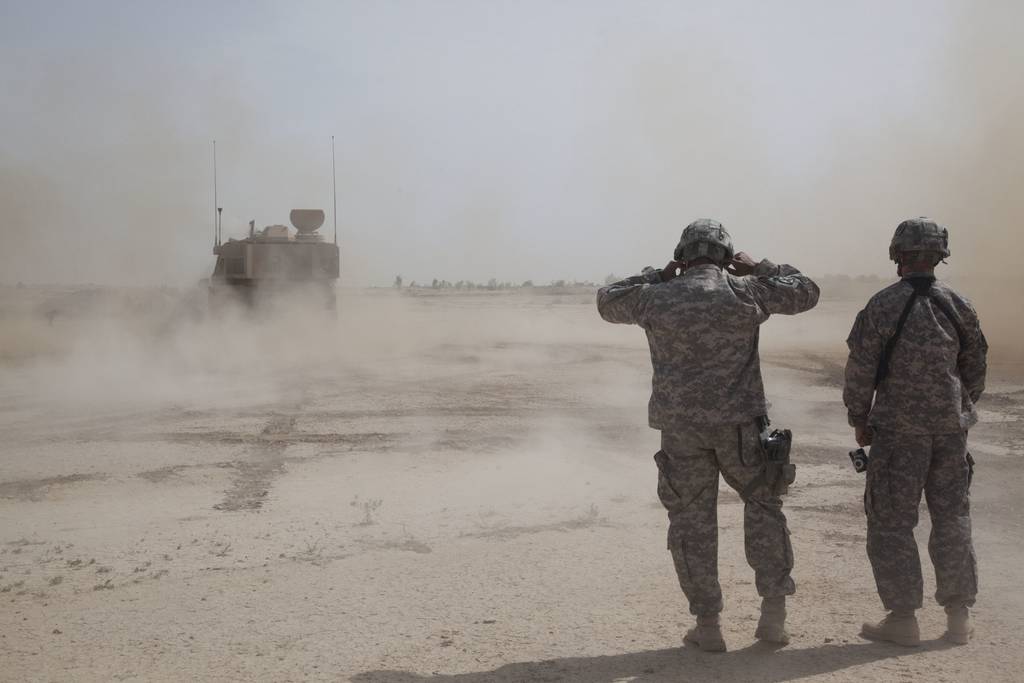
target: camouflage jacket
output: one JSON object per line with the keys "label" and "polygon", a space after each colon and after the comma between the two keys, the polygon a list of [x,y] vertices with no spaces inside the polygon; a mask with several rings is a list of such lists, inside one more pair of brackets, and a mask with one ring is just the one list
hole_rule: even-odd
{"label": "camouflage jacket", "polygon": [[978,421],[974,406],[985,387],[987,344],[974,309],[966,299],[942,282],[934,282],[930,294],[939,299],[955,320],[951,320],[929,296],[919,296],[908,316],[890,357],[888,376],[875,388],[876,374],[885,344],[893,334],[913,290],[905,278],[876,294],[858,315],[848,338],[849,355],[845,375],[844,402],[848,410],[850,426],[867,426],[910,433],[931,434],[953,433],[965,430]]}
{"label": "camouflage jacket", "polygon": [[608,322],[639,325],[646,330],[653,368],[652,393],[649,404],[649,423],[652,428],[666,430],[696,424],[739,424],[767,412],[758,353],[759,326],[773,313],[794,314],[809,310],[818,302],[818,285],[789,265],[778,266],[764,259],[749,277],[736,277],[711,264],[691,267],[677,278],[661,284],[659,270],[652,270],[599,289],[596,301],[600,315]]}

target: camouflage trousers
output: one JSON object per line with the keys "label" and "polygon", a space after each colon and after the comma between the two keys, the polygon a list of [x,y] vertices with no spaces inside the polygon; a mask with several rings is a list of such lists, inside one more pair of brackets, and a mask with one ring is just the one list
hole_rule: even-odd
{"label": "camouflage trousers", "polygon": [[746,560],[754,570],[757,591],[763,597],[777,597],[794,594],[795,585],[790,575],[793,564],[793,554],[781,499],[771,494],[766,483],[754,484],[762,472],[765,456],[756,425],[752,422],[744,425],[712,425],[662,432],[661,451],[655,457],[659,468],[658,495],[669,514],[668,548],[672,556],[680,585],[689,602],[691,613],[697,615],[717,614],[724,608],[718,576],[718,540],[717,507],[719,472],[732,488],[747,495],[744,505],[744,531]]}
{"label": "camouflage trousers", "polygon": [[908,610],[923,607],[923,586],[921,565],[914,533],[923,490],[932,522],[928,547],[936,578],[936,600],[942,605],[973,604],[977,591],[977,567],[972,542],[969,496],[973,465],[966,451],[966,433],[932,435],[910,434],[877,430],[871,447],[864,500],[867,519],[867,552],[882,603],[887,610]]}

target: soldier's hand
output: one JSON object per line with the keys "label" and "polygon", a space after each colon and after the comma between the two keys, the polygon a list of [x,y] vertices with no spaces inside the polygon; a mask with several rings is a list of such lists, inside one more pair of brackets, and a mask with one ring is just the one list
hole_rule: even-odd
{"label": "soldier's hand", "polygon": [[661,272],[661,278],[662,282],[667,282],[675,278],[685,270],[685,262],[675,260],[671,260]]}
{"label": "soldier's hand", "polygon": [[726,266],[727,271],[732,274],[738,276],[745,276],[752,273],[758,262],[744,252],[738,252]]}
{"label": "soldier's hand", "polygon": [[855,427],[855,440],[858,446],[862,447],[866,447],[871,445],[873,438],[873,433],[870,427],[866,426]]}

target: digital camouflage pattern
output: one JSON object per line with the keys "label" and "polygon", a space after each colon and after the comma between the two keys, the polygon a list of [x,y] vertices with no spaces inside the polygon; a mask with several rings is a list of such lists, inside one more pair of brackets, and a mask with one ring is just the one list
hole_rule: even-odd
{"label": "digital camouflage pattern", "polygon": [[723,264],[734,257],[734,248],[730,235],[718,221],[711,219],[699,219],[689,224],[683,231],[675,253],[675,259],[687,261],[702,257],[707,257]]}
{"label": "digital camouflage pattern", "polygon": [[659,468],[658,494],[669,515],[668,543],[681,586],[695,615],[717,614],[723,608],[717,569],[717,509],[718,475],[720,470],[728,483],[746,496],[744,522],[747,559],[755,571],[757,589],[763,597],[785,597],[796,590],[790,574],[793,558],[781,499],[772,495],[763,476],[765,455],[754,419],[767,413],[758,355],[759,326],[773,313],[796,314],[816,305],[819,294],[816,284],[789,265],[777,266],[766,260],[758,264],[750,276],[736,277],[711,264],[688,267],[678,278],[662,283],[659,270],[647,269],[642,274],[605,287],[598,291],[597,304],[601,316],[609,322],[641,325],[647,333],[653,367],[652,394],[649,404],[649,426],[662,430],[662,449],[656,457]]}
{"label": "digital camouflage pattern", "polygon": [[849,353],[843,399],[854,427],[872,426],[873,438],[864,496],[868,528],[867,551],[882,602],[888,610],[912,610],[922,607],[922,582],[920,560],[913,533],[923,490],[933,523],[928,550],[935,568],[938,603],[954,608],[973,604],[977,590],[977,571],[971,536],[969,487],[973,466],[966,448],[966,430],[978,420],[974,406],[985,387],[987,345],[975,312],[968,301],[944,283],[932,281],[928,296],[917,296],[889,360],[889,372],[878,386],[874,386],[879,359],[915,289],[909,281],[922,275],[910,275],[875,295],[858,315],[848,339]]}
{"label": "digital camouflage pattern", "polygon": [[919,296],[910,312],[889,361],[889,374],[876,390],[874,384],[880,358],[887,340],[892,336],[913,289],[905,278],[875,295],[858,315],[848,338],[849,356],[846,368],[844,398],[851,427],[870,425],[875,428],[915,434],[949,434],[962,432],[977,422],[975,404],[985,387],[987,344],[974,309],[967,300],[943,282],[934,281],[930,294],[939,299],[954,317],[955,323],[946,316],[936,302],[925,296]]}
{"label": "digital camouflage pattern", "polygon": [[750,276],[736,277],[709,263],[687,268],[682,275],[661,284],[660,271],[655,269],[599,289],[596,301],[600,315],[609,322],[640,325],[647,333],[653,369],[652,392],[649,404],[649,424],[653,429],[671,430],[689,426],[746,423],[767,412],[758,354],[759,326],[773,314],[796,314],[813,308],[820,294],[816,284],[790,265],[776,265],[763,259]]}
{"label": "digital camouflage pattern", "polygon": [[914,532],[923,490],[933,525],[928,546],[936,577],[936,601],[945,606],[973,605],[977,591],[977,566],[971,536],[969,488],[973,467],[966,449],[966,434],[962,432],[947,434],[911,434],[877,429],[871,450],[864,499],[867,518],[867,549],[879,594],[886,610],[912,610],[922,607],[923,589],[921,564]]}
{"label": "digital camouflage pattern", "polygon": [[[741,425],[715,425],[662,431],[661,450],[655,457],[658,467],[658,495],[669,516],[668,543],[680,585],[689,602],[691,614],[700,615],[718,614],[723,608],[721,588],[718,580],[717,551],[718,536],[717,515],[718,475],[720,471],[728,484],[740,493],[762,474],[765,456],[755,423],[751,421]],[[795,585],[790,575],[793,564],[793,554],[781,499],[772,495],[762,478],[762,484],[750,491],[744,505],[744,536],[747,561],[754,570],[757,590],[762,597],[780,597],[794,594]]]}
{"label": "digital camouflage pattern", "polygon": [[899,254],[906,252],[935,252],[943,258],[948,258],[950,254],[947,228],[925,217],[903,221],[897,227],[890,245],[889,254],[892,261],[899,262]]}

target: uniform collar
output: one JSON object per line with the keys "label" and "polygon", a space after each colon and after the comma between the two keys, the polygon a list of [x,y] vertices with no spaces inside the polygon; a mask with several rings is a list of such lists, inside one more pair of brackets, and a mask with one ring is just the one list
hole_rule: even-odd
{"label": "uniform collar", "polygon": [[687,267],[683,273],[684,277],[691,274],[701,274],[717,272],[723,272],[722,267],[712,264],[701,264],[691,267]]}

